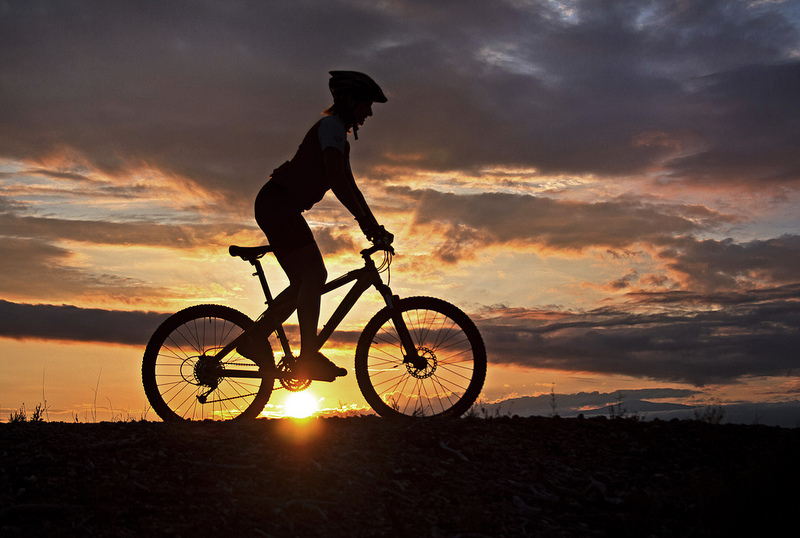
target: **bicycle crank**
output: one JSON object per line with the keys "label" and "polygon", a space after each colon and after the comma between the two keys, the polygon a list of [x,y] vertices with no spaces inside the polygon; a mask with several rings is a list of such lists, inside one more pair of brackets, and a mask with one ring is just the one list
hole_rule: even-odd
{"label": "bicycle crank", "polygon": [[295,378],[292,371],[292,367],[297,360],[293,357],[285,357],[280,360],[277,366],[278,374],[277,376],[280,381],[281,385],[284,388],[292,392],[299,392],[308,388],[311,384],[311,380]]}

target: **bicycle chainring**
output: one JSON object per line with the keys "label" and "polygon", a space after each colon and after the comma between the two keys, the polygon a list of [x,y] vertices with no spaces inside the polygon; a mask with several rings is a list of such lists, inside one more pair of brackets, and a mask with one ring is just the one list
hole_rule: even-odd
{"label": "bicycle chainring", "polygon": [[295,358],[287,358],[285,357],[279,361],[277,368],[279,373],[278,377],[283,388],[292,392],[299,392],[308,388],[311,384],[311,380],[303,379],[297,379],[292,377],[292,367],[295,362]]}
{"label": "bicycle chainring", "polygon": [[311,384],[311,380],[305,380],[293,379],[281,378],[280,381],[282,386],[286,389],[292,392],[299,392],[304,390],[308,388]]}

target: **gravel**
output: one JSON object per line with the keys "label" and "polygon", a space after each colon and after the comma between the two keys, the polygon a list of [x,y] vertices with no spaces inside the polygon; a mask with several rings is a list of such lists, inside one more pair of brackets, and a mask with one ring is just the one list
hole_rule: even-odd
{"label": "gravel", "polygon": [[369,417],[259,420],[245,424],[205,422],[201,423],[117,422],[86,424],[39,422],[0,424],[0,536],[291,536],[414,537],[549,536],[681,537],[746,535],[781,536],[796,507],[796,485],[800,480],[800,429],[714,424],[698,421],[636,421],[631,419],[515,417],[398,421]]}

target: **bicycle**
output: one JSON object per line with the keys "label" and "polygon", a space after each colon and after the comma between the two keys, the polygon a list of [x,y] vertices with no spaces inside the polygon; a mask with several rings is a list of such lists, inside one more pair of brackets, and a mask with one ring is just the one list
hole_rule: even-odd
{"label": "bicycle", "polygon": [[[487,361],[483,340],[476,326],[464,312],[448,302],[433,297],[412,297],[400,299],[381,278],[381,273],[389,270],[394,252],[391,246],[377,244],[360,252],[365,265],[330,281],[323,287],[323,295],[353,282],[353,286],[343,298],[319,333],[320,348],[327,341],[364,292],[372,286],[380,293],[386,304],[365,326],[357,342],[355,357],[355,370],[358,386],[372,409],[383,417],[458,417],[468,411],[479,395],[485,379]],[[238,338],[254,321],[243,313],[227,306],[204,304],[186,308],[167,318],[149,339],[143,358],[142,375],[145,392],[154,411],[164,420],[236,420],[257,418],[263,410],[276,386],[292,391],[305,390],[312,382],[292,375],[295,359],[283,324],[274,331],[284,354],[277,363],[268,340],[268,364],[258,364],[237,353]],[[229,254],[248,262],[254,267],[269,307],[273,300],[260,259],[272,250],[269,245],[247,247],[232,245]],[[377,252],[384,252],[383,263],[377,267],[372,257]]]}

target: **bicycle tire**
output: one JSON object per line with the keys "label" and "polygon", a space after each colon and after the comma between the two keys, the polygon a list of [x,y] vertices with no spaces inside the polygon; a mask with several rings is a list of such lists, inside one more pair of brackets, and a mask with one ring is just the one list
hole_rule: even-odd
{"label": "bicycle tire", "polygon": [[[143,357],[142,377],[145,393],[154,411],[163,421],[194,420],[227,420],[256,418],[264,408],[271,395],[274,381],[272,377],[237,378],[220,375],[222,370],[231,367],[242,370],[259,371],[258,365],[234,351],[229,354],[217,365],[214,361],[204,360],[210,352],[221,349],[254,322],[245,314],[229,307],[218,305],[196,305],[177,312],[163,322],[149,340]],[[205,402],[201,403],[199,396],[209,391]]]}
{"label": "bicycle tire", "polygon": [[416,368],[404,362],[404,352],[392,318],[392,310],[387,307],[378,312],[367,324],[358,341],[355,360],[355,371],[360,390],[371,407],[382,417],[458,417],[467,412],[480,394],[485,379],[487,363],[485,347],[479,331],[470,318],[462,311],[448,302],[430,297],[411,297],[400,300],[396,306],[402,314],[417,350],[427,359],[425,368]]}

